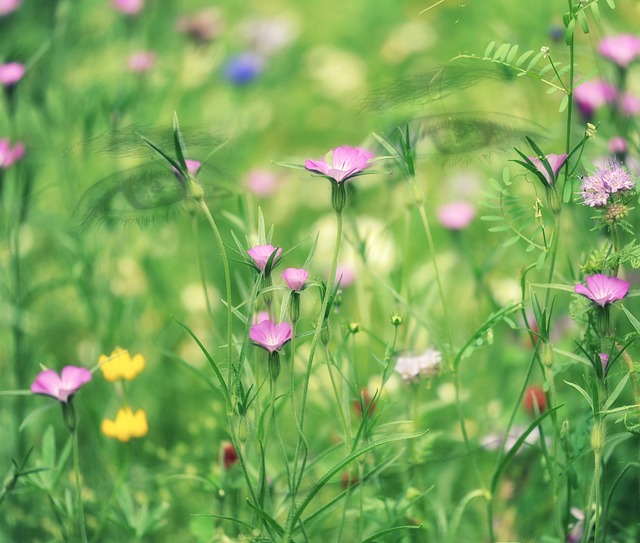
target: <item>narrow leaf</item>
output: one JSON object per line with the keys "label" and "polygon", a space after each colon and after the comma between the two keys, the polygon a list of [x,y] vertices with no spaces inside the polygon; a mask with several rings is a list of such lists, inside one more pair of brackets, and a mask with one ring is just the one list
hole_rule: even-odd
{"label": "narrow leaf", "polygon": [[578,391],[585,399],[593,412],[594,411],[594,407],[592,399],[590,396],[583,388],[576,384],[565,380],[564,382]]}

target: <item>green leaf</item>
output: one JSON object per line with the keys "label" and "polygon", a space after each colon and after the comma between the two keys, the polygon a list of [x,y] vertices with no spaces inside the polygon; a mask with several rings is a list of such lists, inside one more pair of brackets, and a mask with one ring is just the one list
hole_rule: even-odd
{"label": "green leaf", "polygon": [[182,135],[180,131],[178,118],[176,112],[174,112],[173,123],[173,129],[174,149],[176,154],[177,160],[180,166],[178,170],[186,176],[188,175],[188,170],[185,159],[184,154],[185,144]]}
{"label": "green leaf", "polygon": [[565,111],[567,109],[569,102],[569,96],[566,94],[565,94],[562,99],[559,106],[559,110],[557,111],[561,112]]}
{"label": "green leaf", "polygon": [[[515,63],[515,66],[519,66],[523,64],[534,52],[533,50],[529,50],[524,53],[519,57]],[[523,73],[522,73],[518,75],[527,75]]]}
{"label": "green leaf", "polygon": [[579,11],[577,14],[577,19],[580,24],[581,28],[585,35],[589,33],[589,28],[587,19],[586,15],[584,11]]}
{"label": "green leaf", "polygon": [[487,221],[492,222],[501,221],[505,220],[503,216],[493,215],[485,215],[487,216],[482,216],[480,219],[483,221]]}
{"label": "green leaf", "polygon": [[571,179],[567,179],[564,184],[563,189],[563,201],[565,204],[570,202],[572,200],[573,190],[573,183]]}
{"label": "green leaf", "polygon": [[578,391],[585,398],[593,413],[594,411],[594,405],[592,399],[588,393],[581,387],[575,383],[571,382],[565,380],[564,382]]}
{"label": "green leaf", "polygon": [[516,243],[521,239],[520,236],[517,235],[509,239],[502,244],[502,248],[503,246],[505,248],[515,244]]}
{"label": "green leaf", "polygon": [[526,69],[527,72],[531,71],[534,66],[544,57],[544,53],[540,52],[534,56],[529,63]]}
{"label": "green leaf", "polygon": [[489,57],[494,48],[496,44],[496,42],[495,41],[491,41],[487,46],[484,52],[484,57]]}
{"label": "green leaf", "polygon": [[571,19],[568,23],[566,28],[565,35],[565,41],[566,45],[572,46],[571,45],[573,41],[576,21],[575,19]]}
{"label": "green leaf", "polygon": [[616,387],[607,399],[604,405],[602,410],[604,411],[608,410],[621,393],[630,377],[630,373],[627,373],[620,381]]}
{"label": "green leaf", "polygon": [[592,12],[592,16],[593,16],[595,21],[599,22],[601,17],[600,14],[599,7],[597,2],[593,2],[590,6]]}
{"label": "green leaf", "polygon": [[632,313],[628,311],[624,305],[620,304],[620,306],[632,325],[635,329],[636,331],[640,333],[640,322]]}
{"label": "green leaf", "polygon": [[516,44],[511,47],[506,57],[506,62],[511,63],[517,54],[519,49],[519,45]]}
{"label": "green leaf", "polygon": [[280,536],[284,535],[284,530],[280,524],[261,508],[254,504],[249,500],[247,500],[247,503],[251,509],[253,509],[265,522],[272,529]]}
{"label": "green leaf", "polygon": [[512,45],[508,43],[504,43],[497,49],[493,55],[493,60],[504,60],[504,59],[508,52],[511,46]]}
{"label": "green leaf", "polygon": [[393,533],[397,531],[409,529],[420,529],[422,526],[422,524],[418,525],[403,525],[389,528],[381,530],[368,537],[361,542],[364,543],[373,543],[380,537],[387,534]]}
{"label": "green leaf", "polygon": [[607,2],[607,3],[611,9],[615,9],[615,1],[613,0],[606,0]]}

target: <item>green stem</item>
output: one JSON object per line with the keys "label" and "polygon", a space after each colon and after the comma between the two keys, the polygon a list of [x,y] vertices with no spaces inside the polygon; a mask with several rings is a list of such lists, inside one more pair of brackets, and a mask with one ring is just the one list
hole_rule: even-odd
{"label": "green stem", "polygon": [[77,429],[72,432],[72,441],[73,457],[77,504],[78,510],[78,520],[82,543],[87,543],[87,537],[85,523],[83,502],[81,485],[79,455],[78,436]]}

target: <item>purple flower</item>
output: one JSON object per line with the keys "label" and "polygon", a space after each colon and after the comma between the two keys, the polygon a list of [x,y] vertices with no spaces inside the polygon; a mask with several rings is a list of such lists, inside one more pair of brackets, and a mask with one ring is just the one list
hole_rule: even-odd
{"label": "purple flower", "polygon": [[0,17],[6,16],[19,8],[21,4],[21,0],[0,0]]}
{"label": "purple flower", "polygon": [[587,81],[578,86],[574,89],[573,96],[579,109],[585,118],[590,119],[595,111],[606,104],[611,104],[616,101],[617,93],[616,89],[611,85],[602,80],[597,79],[595,80]]}
{"label": "purple flower", "polygon": [[23,77],[25,73],[25,68],[22,64],[15,62],[11,62],[0,65],[0,85],[7,87],[13,86],[19,82]]}
{"label": "purple flower", "polygon": [[599,169],[592,175],[582,179],[582,194],[585,205],[592,207],[600,207],[607,204],[611,195],[618,192],[634,189],[635,183],[630,172],[624,166],[612,160],[607,167]]}
{"label": "purple flower", "polygon": [[264,59],[255,53],[245,53],[231,58],[225,65],[224,70],[225,77],[232,83],[239,85],[246,85],[255,79],[264,69]]}
{"label": "purple flower", "polygon": [[291,290],[295,291],[299,291],[303,289],[306,282],[308,278],[308,274],[307,270],[303,269],[291,268],[286,268],[282,274],[283,277],[287,285]]}
{"label": "purple flower", "polygon": [[629,283],[616,277],[612,277],[601,274],[597,274],[590,276],[586,276],[586,286],[582,284],[575,285],[574,289],[576,293],[583,295],[602,307],[621,299],[625,297],[629,289]]}
{"label": "purple flower", "polygon": [[2,138],[0,141],[0,168],[4,169],[8,168],[23,157],[25,152],[25,147],[23,143],[17,142],[12,148],[8,139]]}
{"label": "purple flower", "polygon": [[144,7],[144,0],[113,0],[112,4],[113,8],[122,13],[128,15],[135,15],[142,11]]}
{"label": "purple flower", "polygon": [[554,184],[557,177],[558,172],[562,167],[568,158],[568,154],[547,154],[545,157],[549,164],[553,173],[553,178],[550,177],[541,159],[537,157],[528,157],[542,175],[546,180],[548,185],[550,186]]}
{"label": "purple flower", "polygon": [[274,265],[283,250],[278,247],[277,249],[270,244],[267,245],[261,245],[255,246],[249,250],[247,252],[253,260],[260,271],[264,270],[272,254],[275,253],[273,260]]}
{"label": "purple flower", "polygon": [[36,394],[42,394],[51,396],[61,402],[68,402],[69,398],[79,390],[83,385],[91,380],[91,372],[85,368],[70,365],[63,368],[60,375],[53,370],[45,370],[41,372],[31,386],[31,391]]}
{"label": "purple flower", "polygon": [[600,41],[598,48],[599,54],[623,68],[627,68],[640,54],[640,37],[635,36],[628,34],[622,34],[622,35],[606,37]]}
{"label": "purple flower", "polygon": [[617,155],[622,155],[626,154],[628,146],[626,141],[623,137],[617,136],[610,139],[608,143],[608,148],[610,153]]}
{"label": "purple flower", "polygon": [[259,346],[265,349],[270,353],[280,350],[284,344],[291,340],[292,329],[290,324],[286,322],[275,324],[268,319],[260,322],[252,326],[249,335],[250,339]]}
{"label": "purple flower", "polygon": [[453,230],[461,230],[466,228],[474,218],[476,214],[474,206],[469,203],[463,201],[450,203],[442,206],[438,209],[437,215],[440,222],[444,227]]}
{"label": "purple flower", "polygon": [[306,160],[305,167],[307,170],[319,173],[328,178],[340,183],[360,174],[369,166],[368,162],[374,155],[369,151],[364,149],[346,146],[341,146],[336,148],[331,152],[332,156],[330,160],[323,159],[318,161],[310,160]]}
{"label": "purple flower", "polygon": [[149,51],[138,51],[129,56],[127,66],[128,70],[134,73],[144,73],[150,71],[154,66],[156,62],[156,54]]}
{"label": "purple flower", "polygon": [[606,372],[607,367],[609,363],[609,355],[605,353],[600,353],[598,354],[602,367],[602,371],[604,375]]}

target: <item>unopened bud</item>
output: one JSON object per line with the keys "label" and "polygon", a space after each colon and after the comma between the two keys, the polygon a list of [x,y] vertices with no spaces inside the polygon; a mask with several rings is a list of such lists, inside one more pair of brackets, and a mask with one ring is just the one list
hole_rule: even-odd
{"label": "unopened bud", "polygon": [[589,138],[595,138],[597,131],[597,127],[591,123],[587,123],[587,125],[585,131],[585,135]]}
{"label": "unopened bud", "polygon": [[392,313],[390,317],[391,323],[392,325],[397,327],[398,326],[402,325],[404,320],[404,315],[396,313]]}
{"label": "unopened bud", "polygon": [[592,429],[591,438],[591,446],[594,451],[601,451],[604,445],[604,432],[601,421],[596,421]]}
{"label": "unopened bud", "polygon": [[347,325],[349,333],[353,334],[353,335],[357,334],[360,330],[360,326],[358,322],[352,322]]}
{"label": "unopened bud", "polygon": [[545,367],[550,368],[553,366],[555,356],[554,355],[553,346],[549,343],[543,340],[540,350],[540,359]]}
{"label": "unopened bud", "polygon": [[548,58],[550,52],[550,48],[547,46],[542,46],[540,50],[541,53],[545,59]]}

